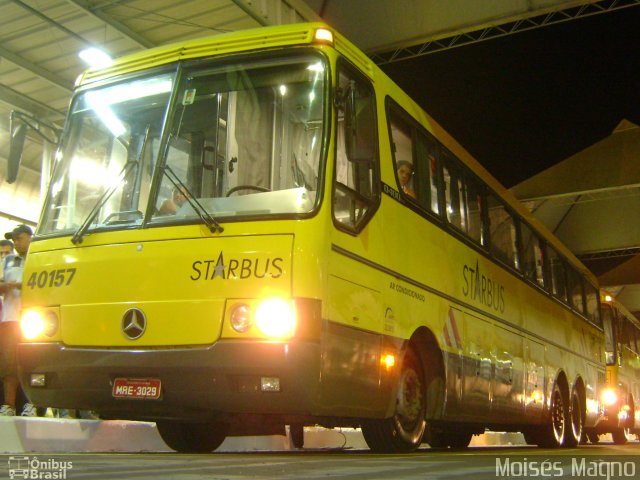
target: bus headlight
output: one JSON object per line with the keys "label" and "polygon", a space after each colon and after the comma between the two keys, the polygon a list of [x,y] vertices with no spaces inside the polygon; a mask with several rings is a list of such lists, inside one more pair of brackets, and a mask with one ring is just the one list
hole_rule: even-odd
{"label": "bus headlight", "polygon": [[616,391],[610,388],[606,388],[608,389],[605,389],[602,395],[602,400],[605,405],[610,406],[611,406],[617,403],[618,399],[618,397]]}
{"label": "bus headlight", "polygon": [[237,304],[232,307],[230,318],[230,322],[232,327],[236,332],[240,333],[244,333],[248,331],[251,327],[253,322],[252,319],[251,310],[249,306],[245,304]]}
{"label": "bus headlight", "polygon": [[29,309],[22,314],[21,321],[21,328],[23,337],[28,340],[31,340],[43,335],[51,337],[58,331],[59,321],[57,314],[53,311],[41,311],[34,309]]}
{"label": "bus headlight", "polygon": [[296,317],[294,308],[292,302],[279,299],[268,299],[261,302],[256,309],[255,318],[258,329],[265,335],[269,337],[278,339],[290,337],[294,335],[296,323]]}

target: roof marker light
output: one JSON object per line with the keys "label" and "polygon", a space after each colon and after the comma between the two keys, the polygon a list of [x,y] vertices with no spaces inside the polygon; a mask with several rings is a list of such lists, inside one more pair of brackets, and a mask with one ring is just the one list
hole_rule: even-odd
{"label": "roof marker light", "polygon": [[334,40],[333,33],[329,30],[324,28],[320,28],[316,30],[315,35],[314,37],[316,41],[324,43],[333,44]]}

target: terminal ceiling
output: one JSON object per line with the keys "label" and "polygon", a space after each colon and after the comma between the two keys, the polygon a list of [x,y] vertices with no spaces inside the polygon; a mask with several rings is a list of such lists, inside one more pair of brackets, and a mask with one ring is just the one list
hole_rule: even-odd
{"label": "terminal ceiling", "polygon": [[10,111],[16,110],[30,114],[42,122],[43,133],[50,137],[52,132],[45,125],[61,128],[75,79],[85,67],[77,53],[88,46],[100,47],[115,57],[152,47],[213,34],[274,24],[308,21],[326,21],[365,51],[379,64],[387,64],[447,49],[596,15],[609,15],[614,11],[640,5],[640,0],[514,0],[507,2],[500,0],[320,0],[140,0],[0,0],[0,188],[0,221],[36,222],[47,175],[41,175],[52,149],[50,144],[34,134],[28,138],[17,182],[9,184],[5,181],[7,164]]}

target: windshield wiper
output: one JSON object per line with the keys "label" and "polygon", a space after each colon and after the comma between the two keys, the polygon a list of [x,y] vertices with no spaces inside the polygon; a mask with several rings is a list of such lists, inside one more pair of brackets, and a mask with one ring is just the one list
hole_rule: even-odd
{"label": "windshield wiper", "polygon": [[202,205],[198,201],[193,194],[167,164],[163,168],[164,173],[176,189],[183,192],[186,199],[190,205],[209,229],[213,233],[219,232],[221,233],[225,230]]}
{"label": "windshield wiper", "polygon": [[81,243],[86,232],[89,227],[102,207],[111,196],[120,186],[122,178],[125,178],[132,165],[136,165],[140,162],[136,161],[127,161],[121,170],[118,175],[118,181],[114,182],[109,188],[105,190],[83,223],[74,234],[71,239],[72,243],[76,245]]}

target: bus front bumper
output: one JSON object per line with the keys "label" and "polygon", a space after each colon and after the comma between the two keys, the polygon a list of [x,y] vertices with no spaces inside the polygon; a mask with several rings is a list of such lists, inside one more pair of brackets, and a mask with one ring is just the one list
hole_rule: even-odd
{"label": "bus front bumper", "polygon": [[[161,419],[214,419],[231,414],[313,415],[318,397],[320,374],[320,348],[318,342],[253,342],[219,341],[212,346],[196,348],[129,350],[74,348],[54,343],[23,343],[18,346],[18,360],[20,380],[29,399],[37,406],[94,410],[105,416],[124,419],[150,420]],[[133,399],[120,396],[115,392],[114,384],[130,380],[137,382],[148,380],[161,384],[159,399]],[[32,378],[44,379],[44,386],[33,386]]]}

